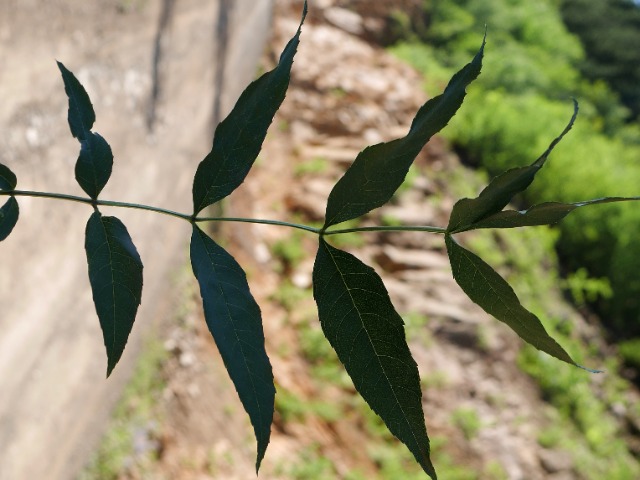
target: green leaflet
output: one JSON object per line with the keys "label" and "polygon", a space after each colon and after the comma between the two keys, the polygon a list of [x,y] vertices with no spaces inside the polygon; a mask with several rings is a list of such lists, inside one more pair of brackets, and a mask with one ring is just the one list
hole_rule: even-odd
{"label": "green leaflet", "polygon": [[472,229],[491,228],[512,228],[526,226],[546,225],[556,223],[561,220],[574,210],[577,206],[572,204],[568,204],[557,202],[548,202],[536,205],[524,211],[509,210],[501,211],[476,222],[471,225]]}
{"label": "green leaflet", "polygon": [[9,168],[2,164],[0,164],[0,191],[10,191],[14,190],[17,184],[17,180],[16,176]]}
{"label": "green leaflet", "polygon": [[473,229],[490,228],[513,228],[527,226],[533,226],[553,224],[561,220],[577,208],[590,205],[628,201],[639,201],[640,197],[606,197],[587,201],[571,203],[552,202],[548,202],[536,205],[526,210],[519,211],[511,210],[505,210],[489,216],[477,222],[472,225]]}
{"label": "green leaflet", "polygon": [[95,211],[87,222],[85,244],[91,288],[94,302],[101,327],[108,358],[107,377],[109,376],[122,355],[134,322],[141,299],[143,280],[143,266],[139,255],[125,226],[115,217],[106,217]]}
{"label": "green leaflet", "polygon": [[444,128],[460,107],[466,94],[466,88],[480,73],[485,41],[472,61],[454,75],[442,94],[426,102],[416,114],[408,134],[403,138],[367,147],[359,153],[354,162],[334,187],[328,199],[324,228],[358,217],[388,202],[398,188],[402,184],[411,165],[420,151],[433,135]]}
{"label": "green leaflet", "polygon": [[[17,223],[19,215],[19,208],[17,200],[12,195],[0,209],[0,241],[5,240],[10,234]],[[0,164],[0,191],[13,191],[17,184],[17,179],[14,173],[9,168],[2,164]]]}
{"label": "green leaflet", "polygon": [[68,121],[72,135],[81,142],[85,139],[88,133],[91,129],[96,119],[92,104],[86,91],[71,71],[70,71],[60,62],[56,62],[61,72],[67,96],[69,100],[68,115]]}
{"label": "green leaflet", "polygon": [[307,5],[305,1],[301,23],[296,33],[286,46],[275,69],[262,75],[259,79],[251,83],[243,92],[230,113],[216,128],[212,150],[199,165],[194,178],[193,189],[194,215],[233,192],[244,180],[254,163],[260,151],[268,129],[287,92],[293,60],[299,43],[301,28],[307,13]]}
{"label": "green leaflet", "polygon": [[66,93],[69,99],[68,120],[72,135],[78,139],[81,144],[81,150],[75,168],[76,179],[81,187],[92,199],[96,199],[110,178],[113,164],[113,155],[110,147],[106,140],[98,134],[91,132],[95,119],[95,113],[87,92],[74,75],[62,63],[57,62],[63,78]]}
{"label": "green leaflet", "polygon": [[81,143],[81,150],[75,168],[75,172],[76,178],[81,187],[91,198],[96,199],[101,191],[105,186],[111,175],[113,163],[113,155],[110,146],[103,137],[96,133],[88,132],[85,138]]}
{"label": "green leaflet", "polygon": [[477,198],[472,199],[466,198],[461,199],[454,205],[447,229],[451,234],[475,228],[474,224],[490,215],[501,211],[511,200],[517,194],[525,190],[533,181],[537,172],[541,169],[554,148],[571,129],[576,119],[578,112],[578,104],[574,99],[574,112],[568,124],[560,135],[554,139],[546,151],[532,164],[528,166],[515,168],[507,171],[494,178],[480,194]]}
{"label": "green leaflet", "polygon": [[427,474],[435,480],[436,474],[430,459],[430,447],[424,420],[420,382],[417,366],[406,343],[403,320],[395,310],[382,281],[375,271],[350,254],[330,246],[321,238],[313,272],[313,291],[323,331],[352,379],[357,390],[372,408],[382,419],[393,434],[406,445]]}
{"label": "green leaflet", "polygon": [[479,257],[458,244],[451,235],[447,234],[445,239],[454,279],[471,300],[492,316],[506,324],[524,340],[540,350],[567,363],[584,368],[574,362],[569,355],[546,331],[538,318],[522,306],[514,291],[506,281],[490,266]]}
{"label": "green leaflet", "polygon": [[18,221],[19,213],[19,208],[17,200],[13,197],[10,197],[0,209],[0,242],[6,239],[12,231]]}
{"label": "green leaflet", "polygon": [[205,319],[240,398],[253,426],[257,440],[256,473],[259,468],[270,439],[270,430],[273,417],[275,393],[271,364],[266,353],[264,336],[260,309],[250,292],[245,273],[232,256],[210,238],[198,227],[194,224],[190,249],[192,267],[199,284],[204,307]]}

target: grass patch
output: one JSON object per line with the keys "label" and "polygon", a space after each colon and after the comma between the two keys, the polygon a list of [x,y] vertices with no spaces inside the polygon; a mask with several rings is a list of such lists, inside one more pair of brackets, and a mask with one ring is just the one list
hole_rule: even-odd
{"label": "grass patch", "polygon": [[635,339],[623,342],[619,346],[619,352],[624,362],[640,370],[640,338]]}
{"label": "grass patch", "polygon": [[337,478],[337,473],[331,461],[321,455],[320,448],[316,443],[303,450],[300,454],[299,460],[288,468],[286,472],[288,477],[292,480],[323,480],[331,478]]}
{"label": "grass patch", "polygon": [[279,260],[281,268],[277,269],[281,272],[287,272],[296,267],[308,256],[303,244],[303,233],[299,231],[293,231],[285,238],[277,241],[272,244],[270,248],[272,255]]}
{"label": "grass patch", "polygon": [[133,461],[144,469],[144,463],[154,460],[159,446],[156,437],[158,428],[157,413],[154,408],[165,386],[161,371],[161,367],[168,354],[159,339],[150,333],[143,346],[132,377],[115,409],[110,425],[103,436],[100,446],[89,464],[79,476],[77,480],[117,480]]}
{"label": "grass patch", "polygon": [[317,175],[326,172],[328,167],[328,162],[326,158],[322,157],[315,157],[308,161],[302,161],[296,164],[294,168],[294,175],[297,177],[301,177],[305,175]]}
{"label": "grass patch", "polygon": [[467,440],[470,440],[476,437],[482,425],[476,410],[469,408],[457,408],[452,414],[452,422],[460,429]]}

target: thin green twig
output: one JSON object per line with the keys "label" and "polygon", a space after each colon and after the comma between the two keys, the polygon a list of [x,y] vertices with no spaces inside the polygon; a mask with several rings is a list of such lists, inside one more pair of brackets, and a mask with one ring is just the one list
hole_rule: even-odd
{"label": "thin green twig", "polygon": [[70,201],[87,204],[91,206],[95,205],[102,206],[110,206],[122,208],[130,208],[151,211],[180,218],[187,221],[192,220],[189,215],[184,214],[166,209],[140,204],[103,200],[97,200],[95,201],[90,198],[72,195],[46,192],[32,191],[15,190],[8,192],[0,192],[0,195],[25,196],[43,198],[47,198]]}
{"label": "thin green twig", "polygon": [[86,204],[90,206],[105,206],[136,209],[150,211],[179,218],[191,223],[218,222],[235,222],[272,225],[298,229],[313,233],[317,235],[333,235],[362,232],[407,231],[417,231],[443,234],[447,230],[443,228],[430,226],[384,226],[360,227],[345,229],[337,229],[322,232],[322,229],[306,225],[283,221],[263,219],[236,217],[198,217],[194,218],[190,215],[158,207],[141,204],[104,200],[93,200],[89,198],[72,195],[37,191],[14,190],[12,191],[0,191],[0,196],[24,196],[42,198],[49,198]]}
{"label": "thin green twig", "polygon": [[234,217],[196,217],[194,222],[238,222],[247,223],[264,224],[288,227],[299,229],[317,234],[320,234],[320,229],[306,225],[274,220]]}
{"label": "thin green twig", "polygon": [[344,229],[326,230],[323,235],[332,235],[363,232],[384,232],[413,231],[428,232],[432,233],[445,234],[446,230],[445,228],[430,226],[374,226],[370,227],[359,227]]}

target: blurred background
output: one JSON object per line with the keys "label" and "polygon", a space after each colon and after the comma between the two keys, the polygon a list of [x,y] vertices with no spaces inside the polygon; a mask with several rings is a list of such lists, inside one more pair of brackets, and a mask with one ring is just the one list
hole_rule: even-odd
{"label": "blurred background", "polygon": [[[536,160],[572,116],[571,96],[580,102],[579,120],[515,208],[549,200],[577,201],[613,195],[638,196],[640,179],[640,7],[628,0],[384,0],[313,0],[303,31],[288,95],[269,132],[264,148],[247,180],[222,206],[224,215],[322,223],[327,193],[364,146],[404,136],[419,105],[442,91],[452,74],[472,58],[489,30],[483,72],[450,125],[427,145],[392,202],[351,226],[418,224],[445,226],[453,203],[462,196],[476,195],[495,173]],[[470,302],[452,280],[442,237],[412,232],[351,234],[335,238],[336,244],[377,268],[406,324],[409,343],[420,370],[425,414],[436,468],[442,479],[640,479],[640,303],[639,206],[631,203],[579,210],[556,227],[470,234],[462,240],[508,279],[520,297],[579,363],[606,372],[594,376],[524,346],[513,333]],[[253,432],[204,323],[199,294],[187,260],[188,224],[145,212],[104,209],[124,220],[145,263],[143,302],[124,359],[105,382],[106,358],[87,280],[82,231],[91,211],[82,205],[20,197],[21,218],[13,234],[0,245],[0,479],[254,479],[255,442]],[[67,101],[54,59],[64,62],[87,88],[97,114],[96,130],[108,140],[115,154],[114,174],[101,197],[189,211],[194,170],[210,148],[213,130],[251,79],[275,66],[281,50],[298,27],[302,2],[290,0],[110,0],[102,2],[0,0],[0,160],[18,175],[18,188],[82,194],[72,176],[78,148],[66,125]],[[242,263],[261,309],[277,388],[275,426],[259,479],[426,479],[411,457],[360,399],[320,330],[310,289],[315,236],[267,225],[227,224],[216,227],[215,236]]]}

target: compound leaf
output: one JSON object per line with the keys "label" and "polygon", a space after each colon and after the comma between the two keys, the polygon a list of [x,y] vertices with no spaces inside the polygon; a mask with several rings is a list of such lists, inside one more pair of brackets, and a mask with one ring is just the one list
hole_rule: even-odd
{"label": "compound leaf", "polygon": [[510,285],[490,266],[479,257],[461,246],[454,240],[452,236],[447,234],[445,240],[454,278],[458,284],[473,302],[500,321],[506,324],[512,329],[524,340],[538,349],[567,363],[578,366],[569,355],[553,338],[549,336],[539,319],[532,313],[523,307]]}
{"label": "compound leaf", "polygon": [[2,164],[0,164],[0,191],[10,191],[14,190],[17,184],[17,180],[16,176],[9,168]]}
{"label": "compound leaf", "polygon": [[19,215],[19,208],[17,200],[13,197],[10,197],[0,209],[0,241],[5,240],[10,234],[17,223]]}
{"label": "compound leaf", "polygon": [[277,68],[264,74],[245,89],[231,112],[216,128],[212,150],[199,165],[194,178],[193,189],[194,214],[225,197],[231,193],[243,182],[259,153],[269,127],[287,92],[293,60],[299,43],[301,28],[307,13],[307,6],[305,1],[302,19],[296,34],[288,43],[282,53]]}
{"label": "compound leaf", "polygon": [[572,203],[550,202],[535,205],[526,210],[519,211],[513,210],[507,210],[496,213],[485,218],[473,224],[473,229],[490,228],[513,228],[527,226],[531,226],[546,225],[556,223],[561,220],[577,208],[590,205],[628,201],[639,201],[640,197],[607,197],[587,201]]}
{"label": "compound leaf", "polygon": [[101,191],[105,186],[111,175],[113,163],[113,155],[110,147],[106,140],[97,133],[87,132],[85,138],[81,142],[81,150],[75,168],[75,173],[76,179],[81,187],[91,198],[96,199]]}
{"label": "compound leaf", "polygon": [[407,136],[385,143],[369,146],[359,153],[354,162],[334,187],[328,199],[324,228],[358,217],[386,203],[403,182],[413,161],[430,138],[439,131],[444,128],[460,107],[466,94],[466,88],[480,73],[485,41],[472,61],[454,75],[442,94],[426,102],[416,114]]}
{"label": "compound leaf", "polygon": [[352,379],[356,388],[370,406],[382,419],[393,434],[407,446],[426,473],[435,479],[436,475],[430,459],[430,447],[425,425],[419,376],[417,367],[406,342],[403,320],[395,310],[382,281],[375,271],[352,255],[330,246],[321,238],[313,272],[313,291],[323,331]]}
{"label": "compound leaf", "polygon": [[548,148],[535,162],[528,166],[511,169],[494,178],[477,197],[473,199],[465,198],[461,199],[454,205],[447,229],[450,233],[454,233],[475,228],[473,224],[486,217],[502,210],[511,200],[517,194],[525,190],[533,181],[537,172],[541,169],[554,148],[571,129],[576,119],[578,112],[578,104],[574,99],[574,112],[569,123],[558,137],[554,139]]}
{"label": "compound leaf", "polygon": [[102,331],[108,359],[107,376],[109,376],[122,355],[134,322],[138,307],[141,301],[143,281],[143,266],[139,255],[126,228],[120,220],[115,217],[102,216],[99,212],[94,212],[87,223],[85,241],[85,246],[89,272],[89,276],[94,302]]}
{"label": "compound leaf", "polygon": [[68,121],[72,135],[80,141],[84,140],[91,129],[96,119],[94,110],[88,95],[84,88],[71,71],[70,71],[60,62],[56,62],[61,72],[67,96],[69,100],[68,115]]}
{"label": "compound leaf", "polygon": [[190,250],[192,268],[198,281],[203,302],[206,322],[219,350],[224,363],[253,426],[257,440],[257,451],[256,472],[258,470],[270,439],[270,430],[273,417],[275,394],[271,364],[266,353],[260,308],[250,292],[245,273],[232,256],[217,244],[198,227],[194,224],[192,234]]}

